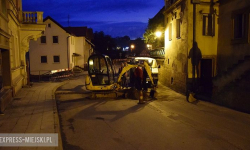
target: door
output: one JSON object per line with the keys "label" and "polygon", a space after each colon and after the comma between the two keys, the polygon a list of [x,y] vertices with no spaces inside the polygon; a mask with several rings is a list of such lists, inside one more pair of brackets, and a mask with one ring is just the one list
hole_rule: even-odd
{"label": "door", "polygon": [[212,67],[213,69],[212,64],[212,59],[202,59],[201,62],[200,83],[200,85],[204,87],[204,88],[208,88],[208,89],[212,88],[212,78],[213,72]]}

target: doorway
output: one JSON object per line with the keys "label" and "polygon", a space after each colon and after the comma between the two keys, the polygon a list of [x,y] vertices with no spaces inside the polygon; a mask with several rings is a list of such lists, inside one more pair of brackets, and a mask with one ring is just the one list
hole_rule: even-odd
{"label": "doorway", "polygon": [[213,69],[213,63],[212,59],[202,59],[201,62],[200,77],[200,85],[202,85],[202,86],[211,88],[212,87],[212,83]]}
{"label": "doorway", "polygon": [[11,80],[10,65],[10,54],[9,50],[1,49],[1,69],[2,87],[7,86],[11,86]]}

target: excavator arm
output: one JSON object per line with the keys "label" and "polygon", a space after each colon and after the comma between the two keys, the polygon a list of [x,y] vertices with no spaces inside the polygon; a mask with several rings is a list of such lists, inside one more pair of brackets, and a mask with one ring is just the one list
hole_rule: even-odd
{"label": "excavator arm", "polygon": [[152,84],[154,85],[152,74],[150,67],[146,61],[145,60],[143,65],[135,64],[129,64],[123,68],[120,74],[119,75],[117,82],[120,83],[121,82],[121,78],[123,75],[124,74],[128,71],[133,68],[135,68],[139,66],[144,67],[145,68],[148,75]]}

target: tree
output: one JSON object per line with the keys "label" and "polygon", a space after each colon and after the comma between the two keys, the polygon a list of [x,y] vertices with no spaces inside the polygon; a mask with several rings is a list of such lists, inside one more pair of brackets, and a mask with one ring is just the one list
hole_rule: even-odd
{"label": "tree", "polygon": [[94,35],[93,43],[95,46],[95,51],[96,51],[103,54],[109,54],[109,51],[114,50],[116,46],[114,39],[109,35],[105,35],[103,31],[99,31],[101,32],[95,32]]}
{"label": "tree", "polygon": [[122,37],[116,37],[115,40],[117,47],[121,48],[119,49],[122,50],[123,50],[123,48],[129,47],[130,39],[130,37],[128,36],[124,36]]}
{"label": "tree", "polygon": [[[149,19],[148,24],[148,26],[143,36],[145,40],[145,43],[148,44],[152,44],[152,46],[153,48],[162,47],[164,46],[164,17],[163,12],[165,8],[164,6],[153,18]],[[156,37],[155,32],[158,31],[158,30],[162,32],[162,36],[159,38]]]}

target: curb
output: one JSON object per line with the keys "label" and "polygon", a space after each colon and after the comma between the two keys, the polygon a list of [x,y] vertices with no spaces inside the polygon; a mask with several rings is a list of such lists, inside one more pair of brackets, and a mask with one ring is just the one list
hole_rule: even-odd
{"label": "curb", "polygon": [[68,83],[70,81],[63,81],[63,82],[54,87],[52,91],[52,99],[54,103],[54,105],[56,108],[54,109],[55,113],[54,115],[55,119],[55,123],[54,127],[55,129],[58,133],[58,147],[55,149],[62,150],[63,150],[63,147],[61,135],[61,130],[60,126],[59,117],[58,110],[55,97],[55,93],[58,88]]}

